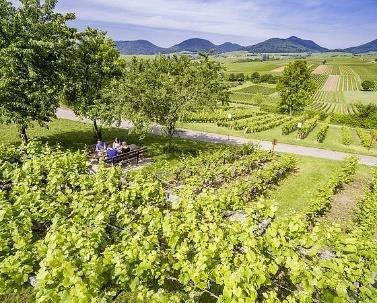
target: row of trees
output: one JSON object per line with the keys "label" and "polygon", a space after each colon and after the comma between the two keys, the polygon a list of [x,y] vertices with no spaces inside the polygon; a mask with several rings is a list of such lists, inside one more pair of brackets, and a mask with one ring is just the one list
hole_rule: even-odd
{"label": "row of trees", "polygon": [[12,2],[4,1],[0,3],[1,18],[0,39],[0,110],[1,122],[18,124],[22,141],[28,141],[26,130],[33,121],[45,126],[53,118],[59,105],[66,102],[78,115],[92,120],[96,137],[101,138],[101,125],[113,123],[122,119],[130,119],[137,124],[149,124],[153,122],[162,125],[171,138],[174,134],[176,123],[183,111],[192,109],[198,106],[214,106],[218,103],[224,104],[228,102],[229,95],[220,64],[209,60],[204,54],[200,60],[194,61],[184,56],[158,57],[152,60],[133,59],[129,64],[121,57],[112,40],[103,32],[89,28],[83,32],[79,32],[67,25],[67,21],[74,19],[74,14],[62,15],[54,11],[57,1],[53,0],[39,1],[20,0],[20,6],[14,6]]}
{"label": "row of trees", "polygon": [[235,82],[243,82],[247,80],[249,80],[253,82],[254,83],[264,83],[275,84],[278,82],[279,78],[278,76],[275,76],[271,74],[265,74],[261,75],[258,71],[253,73],[249,75],[245,75],[244,73],[232,73],[228,75],[228,81]]}

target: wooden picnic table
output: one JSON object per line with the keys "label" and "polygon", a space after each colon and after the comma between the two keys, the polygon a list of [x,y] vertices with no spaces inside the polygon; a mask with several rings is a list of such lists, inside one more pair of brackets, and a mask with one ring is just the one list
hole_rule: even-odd
{"label": "wooden picnic table", "polygon": [[106,157],[105,159],[105,163],[114,165],[120,163],[131,163],[131,161],[136,159],[136,164],[139,164],[140,158],[142,158],[147,151],[147,147],[142,147],[140,148],[132,149],[128,152],[124,153],[121,153],[114,157],[110,158]]}
{"label": "wooden picnic table", "polygon": [[[110,158],[106,156],[106,150],[103,151],[103,156],[98,155],[96,152],[96,144],[89,146],[89,150],[92,155],[95,155],[96,160],[97,159],[103,159],[106,164],[110,164],[113,165],[121,163],[121,164],[126,163],[131,163],[131,161],[136,160],[136,164],[139,164],[140,160],[144,156],[147,151],[147,147],[140,147],[134,144],[132,144],[128,145],[129,149],[129,151],[121,153],[114,157]],[[106,146],[112,146],[113,141],[108,141],[110,142],[105,142]]]}

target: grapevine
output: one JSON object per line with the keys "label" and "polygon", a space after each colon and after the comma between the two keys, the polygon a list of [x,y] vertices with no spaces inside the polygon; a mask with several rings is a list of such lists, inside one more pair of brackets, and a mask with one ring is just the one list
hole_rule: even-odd
{"label": "grapevine", "polygon": [[[236,148],[221,148],[213,153],[203,153],[182,163],[155,178],[159,169],[152,167],[128,173],[118,168],[101,166],[97,174],[91,174],[85,154],[61,151],[39,146],[29,148],[27,153],[2,147],[1,165],[6,168],[1,182],[11,182],[11,186],[0,191],[0,292],[5,293],[33,287],[39,302],[291,302],[319,302],[350,301],[371,302],[377,295],[373,273],[376,266],[376,243],[345,234],[336,227],[318,225],[314,227],[300,215],[293,215],[285,219],[276,218],[276,205],[260,197],[295,168],[295,160],[291,157],[267,154],[251,146]],[[207,189],[193,195],[191,189],[202,186],[191,173],[196,171],[205,176],[207,170],[211,176]],[[227,182],[223,183],[212,177],[212,172],[220,172]],[[168,198],[171,189],[179,196],[174,200]],[[226,168],[222,171],[217,167],[221,162]],[[183,170],[195,164],[190,173]],[[343,168],[342,179],[350,169]],[[243,171],[239,163],[250,166]],[[19,161],[9,161],[14,155]],[[229,182],[228,178],[237,178]]]}

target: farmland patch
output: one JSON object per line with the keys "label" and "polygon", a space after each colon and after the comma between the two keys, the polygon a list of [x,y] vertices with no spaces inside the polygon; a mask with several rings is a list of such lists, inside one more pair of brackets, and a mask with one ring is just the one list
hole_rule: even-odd
{"label": "farmland patch", "polygon": [[337,91],[339,80],[340,80],[340,76],[338,75],[330,75],[323,87],[322,89],[323,91],[327,91],[331,92],[333,91]]}
{"label": "farmland patch", "polygon": [[276,92],[275,88],[266,86],[258,85],[251,85],[235,91],[239,93],[256,94],[260,93],[258,94],[268,95],[272,94]]}
{"label": "farmland patch", "polygon": [[284,70],[286,66],[283,66],[276,68],[270,72],[277,73],[282,73]]}
{"label": "farmland patch", "polygon": [[326,75],[330,74],[330,70],[331,70],[329,66],[325,65],[320,65],[311,73],[315,75],[320,75],[324,74]]}

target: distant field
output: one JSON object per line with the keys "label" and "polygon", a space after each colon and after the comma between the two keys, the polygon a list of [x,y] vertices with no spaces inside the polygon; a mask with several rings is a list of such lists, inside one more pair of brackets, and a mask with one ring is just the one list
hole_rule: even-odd
{"label": "distant field", "polygon": [[327,80],[325,84],[323,86],[322,90],[326,92],[330,92],[337,91],[338,84],[340,77],[341,76],[335,75],[330,75]]}
{"label": "distant field", "polygon": [[272,94],[276,92],[276,90],[274,87],[258,85],[252,85],[248,86],[238,90],[236,90],[234,91],[240,93],[255,94],[259,94],[268,95]]}
{"label": "distant field", "polygon": [[359,75],[362,80],[372,80],[377,81],[377,63],[373,64],[369,64],[357,65],[352,65],[352,69]]}
{"label": "distant field", "polygon": [[269,73],[270,73],[275,69],[279,68],[285,62],[289,63],[287,62],[289,61],[277,61],[255,62],[240,62],[242,63],[226,62],[225,61],[224,66],[226,69],[227,73],[241,73],[250,74],[254,72],[258,72],[262,74]]}
{"label": "distant field", "polygon": [[254,95],[242,93],[238,93],[234,92],[236,93],[232,93],[230,97],[230,101],[232,102],[244,104],[253,104],[252,100],[252,96]]}
{"label": "distant field", "polygon": [[371,80],[376,82],[376,91],[377,89],[377,64],[373,63],[375,57],[369,56],[359,56],[355,57],[350,55],[342,55],[332,56],[326,58],[321,56],[316,58],[324,58],[326,64],[320,64],[317,68],[313,70],[312,76],[317,86],[318,91],[314,94],[312,108],[329,113],[354,114],[357,110],[355,104],[377,104],[377,94],[374,92],[368,92],[362,91],[361,84],[363,80]]}
{"label": "distant field", "polygon": [[[355,104],[377,104],[377,63],[373,63],[377,55],[353,56],[349,54],[339,53],[327,53],[325,54],[315,54],[305,59],[312,70],[312,75],[317,87],[317,92],[314,94],[312,107],[319,110],[329,113],[333,112],[347,114],[351,114],[357,111]],[[274,73],[278,74],[282,72],[287,64],[295,60],[294,56],[290,57],[284,56],[277,56],[281,59],[261,62],[247,62],[251,58],[245,54],[230,55],[229,57],[213,57],[213,59],[221,63],[226,70],[226,73],[243,73],[247,75],[257,72],[261,74]],[[275,93],[276,91],[273,85],[255,84],[246,81],[243,85],[232,88],[231,101],[246,104],[252,104],[252,96],[257,93],[268,95]],[[361,83],[365,80],[371,80],[376,82],[376,93],[361,91]],[[122,56],[127,60],[131,60],[132,56]],[[154,56],[138,56],[144,58],[151,58]]]}
{"label": "distant field", "polygon": [[282,73],[286,67],[285,65],[283,66],[281,66],[271,71],[274,73]]}
{"label": "distant field", "polygon": [[324,65],[320,65],[314,69],[312,73],[314,74],[312,75],[329,75],[331,70],[330,66]]}
{"label": "distant field", "polygon": [[322,74],[312,74],[312,77],[315,82],[316,86],[318,90],[322,90],[322,89],[324,85],[327,81],[328,77],[328,75]]}
{"label": "distant field", "polygon": [[370,104],[372,103],[377,105],[377,91],[372,92],[356,91],[345,91],[344,94],[344,98],[345,102],[349,103],[353,103]]}
{"label": "distant field", "polygon": [[344,76],[342,75],[339,80],[337,88],[337,91],[345,92],[346,91],[360,91],[361,87],[361,83],[359,79],[352,75],[348,76]]}

